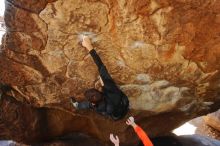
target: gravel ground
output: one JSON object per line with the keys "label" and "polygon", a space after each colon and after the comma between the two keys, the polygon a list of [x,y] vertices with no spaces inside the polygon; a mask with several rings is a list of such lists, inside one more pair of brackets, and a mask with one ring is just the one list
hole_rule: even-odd
{"label": "gravel ground", "polygon": [[195,130],[195,134],[199,134],[205,136],[207,136],[214,139],[220,140],[220,132],[205,124],[204,119],[201,117],[194,119],[189,122],[191,124],[195,126],[196,128],[197,126],[196,132]]}

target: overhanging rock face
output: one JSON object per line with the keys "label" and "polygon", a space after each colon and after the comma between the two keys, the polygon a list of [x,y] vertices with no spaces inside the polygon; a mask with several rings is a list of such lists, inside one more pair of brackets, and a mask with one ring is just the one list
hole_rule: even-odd
{"label": "overhanging rock face", "polygon": [[[95,87],[98,75],[97,68],[88,53],[80,44],[80,40],[83,34],[90,36],[98,52],[115,80],[121,88],[129,97],[131,110],[128,116],[133,114],[138,119],[138,123],[152,136],[162,135],[187,120],[202,114],[210,112],[218,108],[220,99],[220,1],[208,0],[111,0],[38,0],[7,0],[5,16],[7,31],[1,47],[0,66],[0,79],[2,83],[8,84],[14,89],[11,93],[17,100],[35,107],[59,108],[63,113],[68,110],[62,103],[66,102],[71,95],[80,100],[84,100],[83,94],[86,89]],[[126,127],[123,120],[115,122],[93,113],[83,113],[70,109],[73,117],[76,113],[82,116],[81,122],[91,123],[93,128],[87,130],[90,135],[107,142],[110,131],[118,135],[123,143],[134,135],[126,132],[133,130]],[[60,135],[70,132],[74,132],[74,127],[69,131],[60,131]],[[87,127],[81,130],[75,129],[75,132],[85,132]]]}

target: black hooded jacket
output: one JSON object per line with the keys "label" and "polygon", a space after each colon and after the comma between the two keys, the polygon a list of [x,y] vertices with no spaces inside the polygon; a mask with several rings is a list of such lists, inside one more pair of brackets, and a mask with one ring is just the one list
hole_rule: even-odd
{"label": "black hooded jacket", "polygon": [[79,103],[78,108],[80,109],[84,109],[93,108],[99,113],[103,115],[110,116],[115,120],[117,120],[124,117],[127,113],[129,105],[128,97],[119,89],[112,78],[108,72],[108,71],[98,55],[94,49],[90,51],[90,55],[91,55],[98,68],[99,73],[104,83],[104,86],[102,87],[102,91],[104,98],[103,100],[94,107],[88,102],[83,102]]}

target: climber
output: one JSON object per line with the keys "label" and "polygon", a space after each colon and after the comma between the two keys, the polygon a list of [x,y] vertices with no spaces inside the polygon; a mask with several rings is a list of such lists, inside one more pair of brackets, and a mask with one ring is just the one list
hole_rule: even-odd
{"label": "climber", "polygon": [[[128,118],[126,122],[126,124],[132,126],[139,138],[141,139],[143,146],[153,146],[152,142],[151,141],[147,135],[142,129],[142,128],[137,125],[134,121],[134,119],[132,116]],[[116,145],[114,146],[119,146],[119,140],[118,136],[114,137],[113,134],[110,134],[110,141]]]}
{"label": "climber", "polygon": [[112,119],[117,120],[122,118],[127,114],[129,105],[128,97],[119,89],[108,72],[105,66],[98,55],[94,49],[90,40],[89,37],[85,36],[83,37],[82,46],[84,47],[88,50],[98,68],[98,69],[100,76],[100,80],[102,87],[102,92],[94,88],[90,89],[87,90],[84,94],[88,101],[80,102],[73,102],[74,107],[78,109],[93,109],[97,112],[101,114],[106,116],[110,116]]}

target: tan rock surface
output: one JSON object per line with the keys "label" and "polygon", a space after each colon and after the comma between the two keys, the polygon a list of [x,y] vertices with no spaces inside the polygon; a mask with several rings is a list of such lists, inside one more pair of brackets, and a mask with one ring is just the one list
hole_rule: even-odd
{"label": "tan rock surface", "polygon": [[[19,101],[38,107],[53,107],[58,104],[60,110],[68,110],[61,104],[71,96],[75,96],[79,100],[84,100],[83,93],[86,89],[94,87],[98,76],[96,67],[88,53],[80,44],[80,38],[84,33],[91,37],[98,52],[115,80],[121,88],[129,97],[131,111],[128,115],[135,115],[138,121],[151,136],[161,135],[173,129],[188,119],[219,109],[220,99],[220,29],[219,25],[220,19],[220,1],[210,0],[129,0],[44,0],[40,1],[34,0],[7,0],[5,16],[7,31],[1,47],[0,62],[0,79],[2,83],[8,84],[14,89],[12,95]],[[94,129],[90,130],[83,128],[79,132],[90,131],[92,136],[107,141],[109,132],[119,134],[123,142],[131,135],[126,133],[126,128],[123,120],[115,123],[110,120],[95,114],[89,115],[78,113],[90,121]]]}
{"label": "tan rock surface", "polygon": [[205,116],[200,116],[202,117],[198,117],[190,121],[189,120],[189,124],[194,125],[192,126],[196,127],[195,134],[200,135],[211,138],[218,140],[220,140],[220,131],[217,130],[209,126],[204,119],[204,117],[207,117]]}
{"label": "tan rock surface", "polygon": [[205,123],[215,129],[219,131],[220,133],[220,110],[218,110],[218,111],[207,115],[207,116],[204,117]]}

